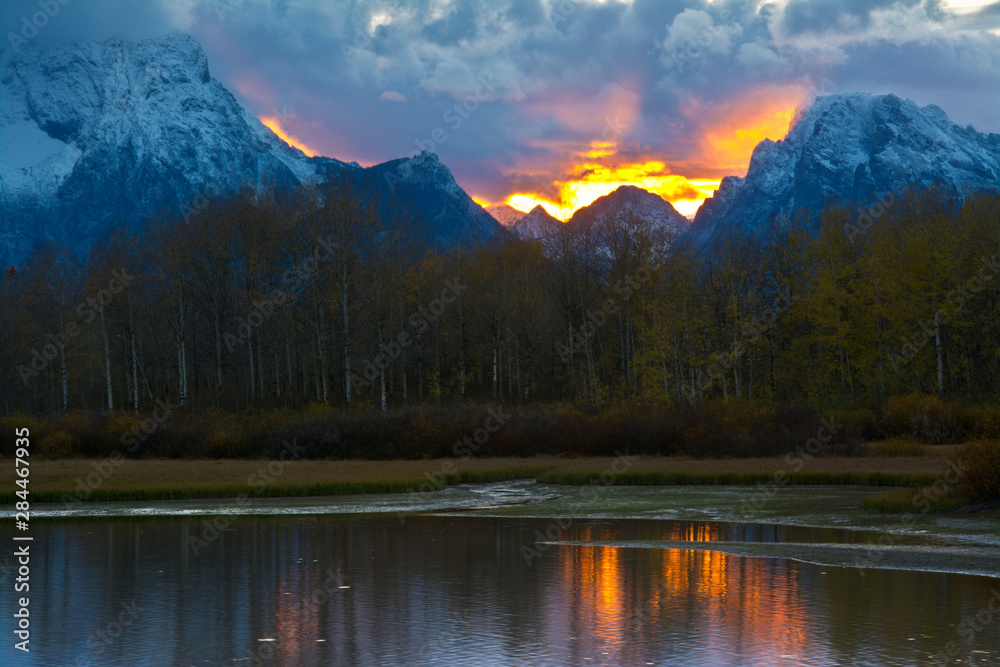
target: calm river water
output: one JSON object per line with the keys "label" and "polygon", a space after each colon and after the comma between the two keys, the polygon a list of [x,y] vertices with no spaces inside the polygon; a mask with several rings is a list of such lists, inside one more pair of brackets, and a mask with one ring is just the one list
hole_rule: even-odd
{"label": "calm river water", "polygon": [[[0,659],[3,665],[237,666],[252,665],[497,665],[919,665],[955,642],[961,664],[1000,664],[1000,613],[976,630],[958,624],[985,611],[1000,580],[966,575],[818,566],[784,559],[749,558],[692,550],[546,544],[539,535],[565,540],[856,541],[860,534],[851,531],[644,519],[576,519],[560,527],[552,519],[420,514],[277,514],[228,517],[217,537],[206,516],[66,518],[44,517],[32,522],[31,655],[14,650],[8,622]],[[15,605],[7,578],[2,602],[4,618],[10,619]]]}

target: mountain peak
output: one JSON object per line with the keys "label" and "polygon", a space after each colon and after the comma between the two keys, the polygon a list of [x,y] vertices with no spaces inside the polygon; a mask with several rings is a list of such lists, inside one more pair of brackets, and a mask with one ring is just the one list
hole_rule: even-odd
{"label": "mountain peak", "polygon": [[658,197],[659,196],[639,187],[634,185],[626,184],[628,185],[621,185],[608,196],[619,195],[617,196],[640,195],[650,195]]}
{"label": "mountain peak", "polygon": [[577,210],[573,215],[570,222],[591,224],[603,220],[609,215],[626,207],[643,218],[672,227],[687,227],[688,221],[670,203],[658,195],[633,185],[622,185],[612,192],[597,198],[592,203]]}
{"label": "mountain peak", "polygon": [[389,164],[395,163],[398,176],[411,185],[422,187],[436,187],[442,189],[456,199],[468,199],[467,195],[457,183],[450,169],[441,162],[436,154],[427,150],[423,150],[417,155],[395,161]]}
{"label": "mountain peak", "polygon": [[[294,187],[305,182],[335,177],[349,166],[337,160],[319,156],[310,158],[288,145],[240,105],[228,89],[210,76],[206,55],[195,39],[180,32],[161,37],[132,42],[116,38],[101,42],[83,42],[54,47],[28,47],[0,61],[0,144],[6,149],[0,152],[0,258],[6,265],[25,257],[42,239],[63,242],[81,251],[100,239],[112,224],[128,223],[138,230],[147,218],[161,211],[180,212],[203,193],[226,193],[243,186],[269,182],[278,187]],[[446,242],[484,240],[496,235],[499,227],[459,187],[449,169],[430,151],[365,170],[379,179],[387,197],[401,181],[408,200],[412,197],[425,237]]]}
{"label": "mountain peak", "polygon": [[666,240],[687,229],[690,223],[668,202],[656,194],[632,185],[622,185],[612,192],[596,199],[589,205],[578,209],[567,223],[579,229],[598,229],[613,222],[618,215],[627,212],[629,224],[639,223]]}
{"label": "mountain peak", "polygon": [[754,149],[745,178],[724,178],[717,192],[700,207],[691,230],[698,241],[704,243],[721,228],[752,233],[778,214],[790,215],[803,209],[814,215],[832,202],[870,204],[886,193],[911,185],[943,184],[958,197],[976,189],[1000,190],[1000,135],[985,135],[954,124],[939,106],[922,106],[892,94],[847,93],[820,97],[796,114],[787,136],[778,142],[764,140]]}
{"label": "mountain peak", "polygon": [[440,166],[444,167],[436,153],[435,153],[425,149],[416,154],[404,159],[416,165],[429,166],[435,168],[440,165]]}
{"label": "mountain peak", "polygon": [[538,204],[519,220],[511,226],[511,230],[517,237],[545,240],[558,230],[563,223],[549,213],[542,205]]}
{"label": "mountain peak", "polygon": [[523,218],[526,214],[514,208],[507,204],[495,204],[485,207],[485,210],[496,220],[505,227],[509,228],[519,220]]}

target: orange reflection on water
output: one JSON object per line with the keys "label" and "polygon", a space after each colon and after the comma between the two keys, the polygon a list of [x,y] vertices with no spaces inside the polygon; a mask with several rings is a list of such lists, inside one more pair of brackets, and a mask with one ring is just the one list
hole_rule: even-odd
{"label": "orange reflection on water", "polygon": [[314,581],[306,574],[293,570],[279,572],[274,604],[275,628],[275,642],[270,642],[270,646],[262,642],[256,646],[256,655],[262,658],[265,665],[270,651],[284,664],[292,664],[295,660],[318,635],[317,619],[312,607],[308,603],[309,591],[317,589],[322,582],[318,580]]}
{"label": "orange reflection on water", "polygon": [[590,547],[584,546],[574,550],[565,550],[562,554],[564,560],[573,560],[562,569],[568,576],[570,587],[565,590],[577,590],[578,598],[574,607],[579,611],[576,619],[582,627],[588,627],[599,643],[605,646],[615,646],[623,641],[627,623],[624,595],[624,582],[621,577],[620,550],[606,547]]}
{"label": "orange reflection on water", "polygon": [[[805,656],[809,636],[816,634],[807,615],[796,563],[784,560],[740,557],[718,552],[677,549],[624,548],[605,546],[572,546],[559,549],[561,579],[574,598],[565,608],[567,628],[587,628],[591,636],[583,638],[583,653],[610,655],[620,653],[620,659],[639,660],[644,656],[629,656],[630,646],[641,644],[641,637],[650,634],[676,636],[677,641],[692,641],[684,629],[699,628],[700,646],[686,646],[703,658],[705,652],[723,662],[735,646],[764,661],[778,649],[784,656]],[[703,525],[683,528],[674,539],[709,541],[720,539],[717,527]],[[625,572],[633,573],[634,580],[626,581]],[[580,535],[581,540],[593,539]]]}
{"label": "orange reflection on water", "polygon": [[711,523],[690,523],[672,522],[666,532],[661,539],[676,541],[688,541],[695,542],[718,541],[723,539],[720,530],[719,524]]}

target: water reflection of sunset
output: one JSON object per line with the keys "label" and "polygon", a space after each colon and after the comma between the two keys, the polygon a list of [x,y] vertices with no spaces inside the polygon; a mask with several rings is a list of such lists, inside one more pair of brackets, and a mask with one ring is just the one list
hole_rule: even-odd
{"label": "water reflection of sunset", "polygon": [[[574,591],[568,627],[590,627],[591,634],[585,654],[618,656],[617,660],[641,661],[656,659],[650,655],[631,655],[626,640],[637,635],[678,635],[698,626],[703,641],[696,657],[693,646],[676,646],[671,649],[675,659],[681,654],[694,663],[726,661],[735,641],[745,654],[761,660],[773,658],[776,645],[785,656],[804,656],[812,629],[802,598],[799,569],[794,562],[769,559],[743,558],[718,552],[671,549],[633,549],[616,547],[578,545],[559,549],[559,565],[565,589]],[[719,540],[718,526],[700,525],[677,531],[680,539],[695,541]],[[628,571],[635,574],[629,581]]]}
{"label": "water reflection of sunset", "polygon": [[[424,667],[534,665],[737,665],[806,664],[817,667],[862,664],[905,666],[921,663],[956,637],[953,625],[965,610],[981,608],[990,598],[981,577],[920,572],[826,567],[773,558],[750,558],[684,549],[605,547],[632,540],[648,543],[668,537],[696,541],[849,541],[850,536],[833,530],[768,531],[765,527],[650,520],[574,519],[562,539],[601,541],[603,545],[551,545],[527,564],[520,549],[545,533],[552,520],[464,516],[354,517],[240,517],[213,545],[194,556],[186,538],[201,526],[193,519],[120,518],[112,522],[44,521],[38,530],[48,548],[38,554],[45,583],[32,602],[58,622],[43,626],[51,640],[52,664],[72,664],[87,648],[88,638],[121,611],[122,601],[135,599],[144,612],[104,653],[100,664],[126,665],[163,663],[165,652],[171,664],[263,664],[285,667],[304,664],[413,665]],[[975,637],[982,651],[1000,652],[1000,630],[995,624]],[[90,614],[58,616],[67,606],[67,590],[81,597]],[[0,662],[8,665],[13,650],[9,645]],[[70,578],[65,562],[81,568]],[[165,633],[179,639],[164,644]]]}

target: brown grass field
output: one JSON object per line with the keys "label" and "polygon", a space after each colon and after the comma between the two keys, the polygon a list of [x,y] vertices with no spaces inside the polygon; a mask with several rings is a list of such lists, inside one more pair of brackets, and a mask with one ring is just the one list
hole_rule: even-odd
{"label": "brown grass field", "polygon": [[[930,484],[946,472],[955,447],[932,446],[921,456],[818,457],[804,462],[799,471],[782,457],[750,459],[695,459],[683,457],[639,457],[629,462],[612,458],[575,458],[553,457],[374,461],[354,460],[317,460],[284,462],[263,460],[180,460],[176,459],[118,460],[115,466],[106,459],[31,460],[29,488],[33,502],[67,501],[66,493],[81,500],[146,500],[212,497],[235,497],[242,493],[264,497],[400,492],[426,490],[448,484],[534,478],[542,482],[568,484],[754,484],[775,481],[792,484],[861,484],[905,486]],[[0,461],[0,499],[8,503],[14,500],[14,460]]]}

